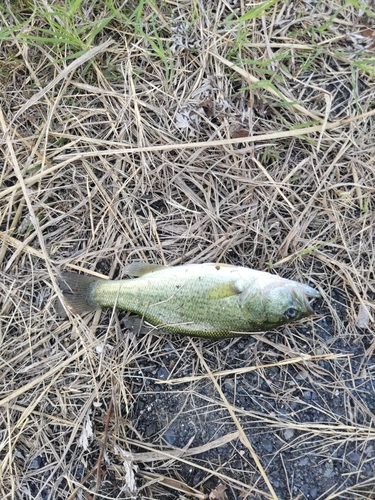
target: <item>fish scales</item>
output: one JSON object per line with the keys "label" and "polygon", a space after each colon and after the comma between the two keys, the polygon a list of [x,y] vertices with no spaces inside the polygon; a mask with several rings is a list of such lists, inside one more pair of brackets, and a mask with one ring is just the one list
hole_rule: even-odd
{"label": "fish scales", "polygon": [[309,316],[313,311],[307,298],[319,297],[319,292],[308,286],[267,273],[243,267],[214,263],[177,266],[155,266],[139,263],[128,266],[128,273],[139,276],[131,279],[110,281],[63,272],[59,279],[67,304],[75,311],[79,313],[104,307],[115,307],[136,313],[153,325],[175,333],[218,338],[233,337],[249,333],[269,330],[277,326]]}
{"label": "fish scales", "polygon": [[[204,267],[181,266],[172,269],[167,273],[163,270],[153,272],[134,280],[125,280],[115,281],[110,285],[105,282],[98,284],[94,292],[95,300],[103,307],[113,307],[115,303],[119,309],[131,311],[141,315],[149,322],[156,326],[164,326],[169,330],[178,333],[190,333],[198,331],[201,335],[220,336],[234,330],[245,331],[249,328],[248,318],[241,307],[237,299],[238,294],[233,292],[233,285],[240,277],[237,270],[230,270],[219,272],[222,268],[215,269],[215,273],[207,273]],[[257,326],[253,321],[253,328]]]}

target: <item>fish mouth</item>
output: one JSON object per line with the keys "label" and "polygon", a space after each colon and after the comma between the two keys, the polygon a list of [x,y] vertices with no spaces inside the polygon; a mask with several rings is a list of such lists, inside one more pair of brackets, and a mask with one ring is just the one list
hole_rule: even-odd
{"label": "fish mouth", "polygon": [[308,299],[320,298],[321,294],[316,290],[308,285],[304,285],[298,284],[297,288],[293,290],[292,295],[293,301],[297,303],[296,305],[303,310],[305,310],[308,315],[314,314],[314,311],[309,300]]}
{"label": "fish mouth", "polygon": [[302,285],[302,287],[303,291],[308,298],[320,298],[321,296],[320,292],[317,290],[308,285]]}

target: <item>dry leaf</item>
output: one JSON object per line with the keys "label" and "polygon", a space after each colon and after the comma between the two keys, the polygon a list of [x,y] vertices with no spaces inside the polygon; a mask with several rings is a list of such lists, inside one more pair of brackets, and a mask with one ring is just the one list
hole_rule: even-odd
{"label": "dry leaf", "polygon": [[92,423],[90,418],[89,413],[88,413],[85,418],[85,423],[83,428],[82,433],[79,439],[79,446],[81,446],[84,450],[88,450],[89,441],[93,436],[93,430]]}
{"label": "dry leaf", "polygon": [[231,138],[241,138],[250,136],[249,130],[245,129],[240,129],[233,131],[231,134]]}
{"label": "dry leaf", "polygon": [[124,450],[117,445],[114,450],[116,454],[120,455],[123,461],[125,473],[124,481],[125,485],[124,491],[127,493],[133,494],[137,493],[138,489],[137,486],[134,472],[138,471],[138,467],[133,463],[133,458],[132,454]]}
{"label": "dry leaf", "polygon": [[356,326],[360,328],[367,328],[370,320],[370,312],[369,314],[370,308],[367,306],[365,306],[361,304],[359,307],[358,315],[357,317]]}
{"label": "dry leaf", "polygon": [[221,484],[220,484],[213,490],[212,490],[209,496],[209,500],[227,500],[227,496],[225,492],[226,488],[227,489],[225,485]]}

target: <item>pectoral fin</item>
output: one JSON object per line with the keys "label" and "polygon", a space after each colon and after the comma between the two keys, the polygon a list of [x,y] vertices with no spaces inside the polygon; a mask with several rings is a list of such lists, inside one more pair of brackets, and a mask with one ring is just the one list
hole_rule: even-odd
{"label": "pectoral fin", "polygon": [[230,281],[223,283],[217,284],[211,287],[208,294],[208,299],[220,299],[229,297],[243,293],[246,287],[244,282],[240,279]]}

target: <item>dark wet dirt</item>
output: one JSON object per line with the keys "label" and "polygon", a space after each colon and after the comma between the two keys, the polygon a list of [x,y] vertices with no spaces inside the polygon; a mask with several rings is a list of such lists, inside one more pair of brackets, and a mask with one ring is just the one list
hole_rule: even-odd
{"label": "dark wet dirt", "polygon": [[[272,345],[253,337],[217,342],[195,339],[197,345],[212,372],[277,363],[288,358],[276,347],[290,345],[294,353],[316,354],[325,353],[348,355],[342,358],[302,362],[218,377],[218,381],[228,403],[236,408],[236,415],[263,467],[279,500],[296,499],[324,500],[332,495],[340,499],[363,497],[375,498],[375,491],[373,483],[375,462],[375,436],[365,435],[373,426],[375,409],[374,356],[367,357],[373,338],[372,332],[359,330],[357,339],[336,334],[331,317],[323,315],[310,324],[265,335]],[[238,430],[210,378],[173,385],[159,383],[166,380],[192,376],[205,373],[188,338],[166,335],[161,337],[153,335],[159,344],[157,357],[144,358],[139,365],[139,376],[133,379],[133,401],[130,416],[133,425],[148,445],[152,444],[157,449],[191,449],[211,442]],[[247,498],[265,498],[262,494],[252,492],[251,485],[265,494],[269,492],[249,451],[239,438],[199,454],[187,457],[189,464],[162,460],[138,466],[142,469],[151,467],[166,476],[178,477],[187,484],[209,495],[221,481],[218,477],[212,476],[198,467],[207,467],[244,483],[249,488],[243,488],[227,483],[226,498],[231,500]],[[153,493],[153,498],[183,498],[176,493],[163,491],[160,495]],[[342,315],[347,312],[338,294],[337,298],[337,312]],[[320,346],[315,353],[311,348],[312,335],[314,346]],[[135,453],[145,451],[135,446],[131,451]]]}

